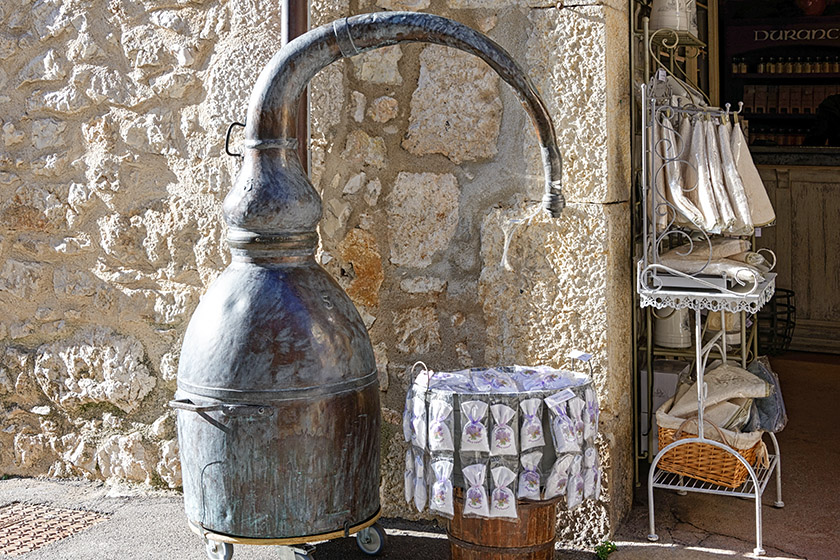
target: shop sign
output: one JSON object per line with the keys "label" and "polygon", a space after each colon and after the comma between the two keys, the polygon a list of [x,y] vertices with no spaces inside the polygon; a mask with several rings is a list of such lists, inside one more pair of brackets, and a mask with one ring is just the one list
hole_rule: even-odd
{"label": "shop sign", "polygon": [[783,25],[785,24],[744,26],[730,25],[725,28],[727,43],[727,49],[730,55],[771,47],[790,45],[815,45],[838,46],[840,42],[840,20],[835,17],[826,22]]}
{"label": "shop sign", "polygon": [[836,40],[840,39],[840,28],[835,27],[827,29],[823,28],[811,29],[755,29],[753,32],[755,42],[781,42],[804,41]]}

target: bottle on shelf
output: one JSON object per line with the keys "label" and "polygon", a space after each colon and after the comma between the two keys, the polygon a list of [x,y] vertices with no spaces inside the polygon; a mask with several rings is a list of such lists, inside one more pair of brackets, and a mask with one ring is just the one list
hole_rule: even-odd
{"label": "bottle on shelf", "polygon": [[774,57],[770,57],[767,65],[766,68],[767,73],[772,74],[776,73],[776,64],[775,59]]}
{"label": "bottle on shelf", "polygon": [[790,56],[785,60],[784,65],[784,73],[788,74],[792,74],[794,70],[794,65],[793,60]]}
{"label": "bottle on shelf", "polygon": [[832,63],[832,72],[835,73],[840,73],[840,56],[835,56]]}
{"label": "bottle on shelf", "polygon": [[749,70],[747,62],[745,58],[741,58],[739,62],[739,73],[744,74],[748,73]]}
{"label": "bottle on shelf", "polygon": [[781,57],[777,60],[775,68],[775,73],[780,74],[784,73],[785,71],[785,64],[782,58]]}
{"label": "bottle on shelf", "polygon": [[740,67],[739,60],[736,56],[732,58],[731,68],[731,72],[732,74],[736,74],[740,73]]}
{"label": "bottle on shelf", "polygon": [[757,74],[761,74],[765,73],[765,61],[763,57],[762,56],[759,60],[757,67]]}
{"label": "bottle on shelf", "polygon": [[794,65],[794,73],[799,74],[803,73],[803,64],[802,59],[801,57],[797,57],[795,62]]}
{"label": "bottle on shelf", "polygon": [[813,66],[811,57],[806,57],[805,62],[803,66],[803,73],[812,73],[813,71]]}
{"label": "bottle on shelf", "polygon": [[832,71],[832,62],[830,58],[831,57],[825,57],[823,60],[821,67],[821,72],[824,73],[831,73]]}

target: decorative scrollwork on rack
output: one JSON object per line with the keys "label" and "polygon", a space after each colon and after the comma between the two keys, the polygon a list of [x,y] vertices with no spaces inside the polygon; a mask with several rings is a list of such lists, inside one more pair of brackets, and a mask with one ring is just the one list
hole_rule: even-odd
{"label": "decorative scrollwork on rack", "polygon": [[[704,164],[689,146],[698,139],[692,134],[686,134],[687,124],[675,122],[676,117],[690,118],[697,125],[700,119],[725,119],[734,113],[729,105],[723,110],[673,102],[669,86],[653,79],[649,87],[657,86],[656,94],[648,97],[643,90],[643,131],[647,152],[643,169],[643,256],[639,263],[637,282],[643,305],[660,306],[658,302],[666,301],[672,306],[697,307],[693,304],[678,303],[694,297],[700,298],[703,308],[714,310],[740,308],[755,312],[765,301],[761,301],[772,281],[765,282],[765,274],[775,266],[775,256],[764,256],[767,250],[743,253],[741,262],[716,257],[718,247],[712,238],[712,234],[732,231],[728,222],[721,220],[715,207],[715,195],[708,191],[700,191],[702,178],[698,166]],[[745,304],[723,303],[728,300],[747,300]]]}

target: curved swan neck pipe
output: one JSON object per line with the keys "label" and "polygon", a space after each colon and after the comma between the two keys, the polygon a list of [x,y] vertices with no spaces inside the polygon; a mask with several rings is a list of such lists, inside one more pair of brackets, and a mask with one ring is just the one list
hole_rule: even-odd
{"label": "curved swan neck pipe", "polygon": [[426,42],[455,48],[472,54],[482,59],[514,89],[536,128],[541,148],[546,181],[543,204],[552,216],[557,217],[565,205],[561,189],[561,157],[557,147],[555,131],[546,107],[530,79],[505,50],[486,36],[464,25],[440,16],[408,12],[384,12],[358,15],[340,20],[312,30],[292,41],[273,57],[261,73],[250,98],[245,135],[247,148],[258,150],[286,147],[296,136],[296,124],[299,99],[307,84],[319,71],[335,61],[378,48],[408,42]]}

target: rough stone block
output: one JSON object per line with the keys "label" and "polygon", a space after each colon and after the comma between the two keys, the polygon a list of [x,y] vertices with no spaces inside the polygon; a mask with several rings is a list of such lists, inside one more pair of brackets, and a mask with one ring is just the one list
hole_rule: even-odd
{"label": "rough stone block", "polygon": [[402,57],[402,51],[400,46],[395,45],[367,52],[352,59],[356,79],[376,84],[399,85],[403,82],[398,65],[399,61]]}
{"label": "rough stone block", "polygon": [[367,112],[368,117],[374,121],[380,123],[384,123],[396,117],[398,112],[398,101],[392,97],[388,96],[382,96],[373,100],[370,105]]}
{"label": "rough stone block", "polygon": [[115,406],[126,412],[133,412],[155,385],[155,379],[145,364],[146,358],[142,344],[133,337],[118,334],[107,328],[97,327],[82,331],[74,336],[40,346],[34,368],[34,375],[45,394],[50,400],[65,409],[74,410],[86,403],[107,403]]}
{"label": "rough stone block", "polygon": [[349,232],[339,246],[340,255],[342,260],[352,265],[354,276],[347,289],[348,294],[354,302],[370,307],[376,307],[379,303],[379,291],[384,279],[381,257],[377,249],[375,236],[359,228],[355,228]]}
{"label": "rough stone block", "polygon": [[[629,131],[629,108],[630,94],[627,70],[629,64],[626,10],[599,5],[529,11],[529,17],[532,27],[529,33],[527,53],[528,71],[547,103],[554,120],[564,164],[564,190],[568,201],[605,203],[629,200],[629,134],[619,131]],[[532,158],[530,169],[540,170],[540,161]]]}
{"label": "rough stone block", "polygon": [[398,311],[393,314],[394,318],[393,322],[397,341],[396,349],[405,354],[425,354],[432,348],[438,346],[441,342],[437,312],[434,307],[427,306]]}
{"label": "rough stone block", "polygon": [[453,174],[413,173],[400,172],[391,193],[387,197],[388,226],[391,240],[391,263],[418,268],[429,266],[436,252],[446,248],[454,235],[458,220],[458,206],[459,192],[456,179]]}
{"label": "rough stone block", "polygon": [[481,160],[496,156],[503,104],[499,96],[498,77],[484,62],[472,55],[441,46],[433,45],[425,48],[420,56],[420,75],[417,88],[411,98],[411,112],[408,130],[402,144],[412,154],[421,155],[441,153],[457,164],[467,160]]}

